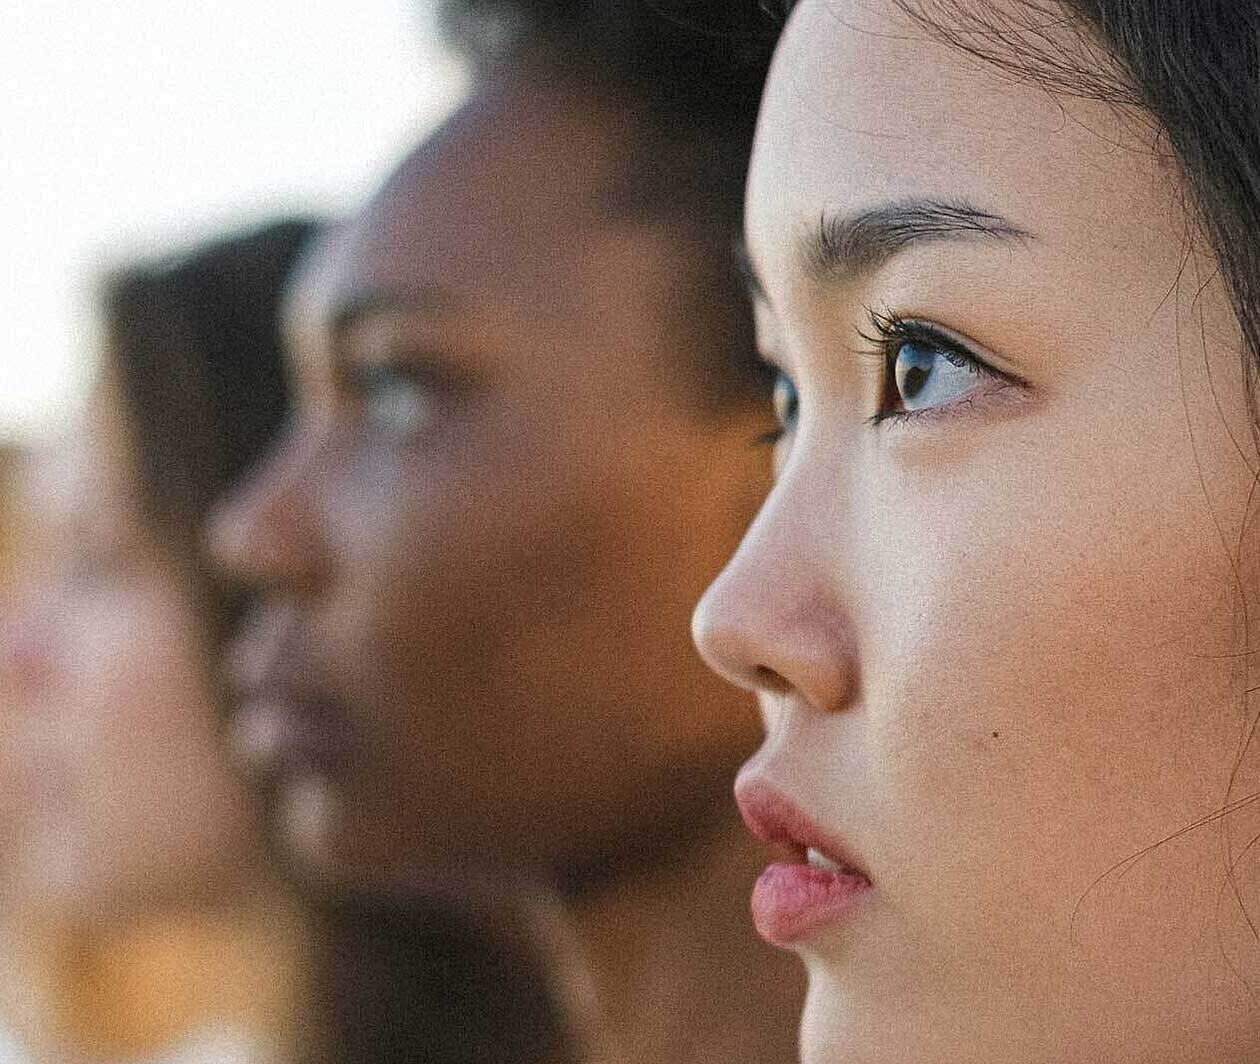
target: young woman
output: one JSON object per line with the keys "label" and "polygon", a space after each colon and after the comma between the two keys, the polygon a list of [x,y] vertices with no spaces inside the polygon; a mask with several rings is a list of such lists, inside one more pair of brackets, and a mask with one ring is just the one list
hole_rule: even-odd
{"label": "young woman", "polygon": [[[228,666],[242,696],[235,729],[242,750],[274,789],[277,821],[289,851],[316,880],[371,889],[466,875],[555,891],[585,956],[603,1058],[671,1064],[794,1060],[800,979],[789,958],[771,956],[747,925],[745,894],[761,856],[729,803],[729,777],[755,747],[759,726],[751,701],[717,681],[695,657],[686,632],[693,603],[738,541],[768,481],[768,456],[748,443],[772,428],[742,280],[728,267],[764,69],[756,47],[742,58],[716,33],[684,32],[652,5],[452,1],[441,6],[475,70],[469,97],[304,268],[290,311],[296,411],[291,431],[219,514],[212,539],[223,566],[261,592]],[[730,13],[728,0],[682,5],[691,19]]]}
{"label": "young woman", "polygon": [[185,257],[135,267],[113,277],[104,288],[105,362],[82,425],[35,461],[20,497],[26,514],[0,650],[5,725],[0,730],[0,772],[6,796],[0,817],[0,1015],[32,1061],[178,1060],[255,1062],[293,1059],[306,944],[301,923],[270,871],[250,796],[230,767],[220,741],[221,703],[210,656],[236,604],[199,561],[199,524],[206,508],[274,435],[286,411],[276,311],[286,273],[312,226],[294,221],[206,246]]}
{"label": "young woman", "polygon": [[1254,378],[1260,359],[1260,6],[1249,2],[1186,5],[1130,0],[900,3],[893,0],[802,0],[785,31],[765,97],[750,178],[747,242],[763,353],[778,369],[777,482],[739,550],[696,612],[695,635],[714,668],[760,695],[767,737],[736,785],[749,827],[784,850],[753,891],[754,917],[763,936],[802,955],[811,981],[801,1034],[805,1062],[1239,1062],[1260,1060],[1260,801],[1255,612],[1260,595]]}

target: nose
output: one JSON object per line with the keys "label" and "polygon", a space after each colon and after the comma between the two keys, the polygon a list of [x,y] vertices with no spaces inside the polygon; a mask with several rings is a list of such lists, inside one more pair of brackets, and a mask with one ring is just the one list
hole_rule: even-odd
{"label": "nose", "polygon": [[318,586],[326,571],[329,557],[320,515],[320,479],[329,457],[320,435],[313,427],[293,422],[260,465],[215,508],[207,532],[207,549],[215,565],[230,578],[252,588],[285,590],[297,594],[310,593]]}
{"label": "nose", "polygon": [[692,618],[692,635],[699,652],[712,669],[732,683],[763,695],[792,696],[823,712],[844,709],[857,698],[859,681],[855,625],[842,597],[844,570],[838,547],[840,524],[830,536],[825,516],[810,517],[810,506],[800,506],[790,484],[779,482],[731,560],[703,596]]}

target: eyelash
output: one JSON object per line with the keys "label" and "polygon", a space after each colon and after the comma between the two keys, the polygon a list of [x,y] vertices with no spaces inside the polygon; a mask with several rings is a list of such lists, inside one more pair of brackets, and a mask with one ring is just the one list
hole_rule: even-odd
{"label": "eyelash", "polygon": [[[880,410],[866,419],[867,424],[874,427],[886,424],[902,424],[918,418],[938,416],[955,408],[956,404],[919,410],[895,410],[889,408],[889,382],[895,380],[895,364],[902,347],[909,343],[916,343],[936,349],[956,366],[970,368],[979,375],[1014,386],[1023,384],[1018,379],[993,368],[948,332],[928,322],[904,318],[890,310],[879,312],[868,306],[864,308],[868,318],[870,331],[858,329],[858,336],[871,345],[871,351],[863,352],[878,361],[881,378]],[[781,440],[789,429],[783,423],[756,439],[758,445],[773,446]],[[778,376],[796,388],[778,366],[768,363]],[[969,403],[971,399],[962,399],[959,403]]]}
{"label": "eyelash", "polygon": [[990,366],[949,333],[931,323],[902,317],[891,310],[882,313],[866,306],[870,332],[858,329],[858,335],[873,346],[871,354],[880,360],[882,389],[879,409],[866,420],[868,425],[902,424],[917,418],[937,416],[951,409],[952,405],[918,410],[890,410],[890,382],[895,379],[895,364],[903,346],[914,343],[936,349],[956,366],[970,368],[979,376],[1014,383],[1013,379]]}

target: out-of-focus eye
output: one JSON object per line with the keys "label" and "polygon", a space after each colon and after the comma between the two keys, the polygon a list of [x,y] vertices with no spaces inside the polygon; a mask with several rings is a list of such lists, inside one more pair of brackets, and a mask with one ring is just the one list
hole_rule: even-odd
{"label": "out-of-focus eye", "polygon": [[776,438],[793,430],[797,421],[799,410],[799,398],[795,384],[784,372],[779,370],[774,383],[772,400],[774,412],[779,428],[775,434]]}
{"label": "out-of-focus eye", "polygon": [[908,340],[899,346],[893,358],[892,377],[895,390],[894,405],[899,410],[910,412],[942,406],[966,395],[976,384],[983,373],[976,361],[958,352],[916,340]]}
{"label": "out-of-focus eye", "polygon": [[435,410],[435,399],[433,385],[420,375],[397,365],[378,365],[364,368],[356,373],[355,387],[359,394],[365,423],[375,433],[394,438],[410,437],[423,430],[432,420]]}

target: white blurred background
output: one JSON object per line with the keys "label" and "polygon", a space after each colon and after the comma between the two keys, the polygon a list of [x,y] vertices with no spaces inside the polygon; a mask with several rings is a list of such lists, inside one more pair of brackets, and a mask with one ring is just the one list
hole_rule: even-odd
{"label": "white blurred background", "polygon": [[0,437],[28,438],[55,426],[81,397],[90,372],[94,344],[89,299],[93,277],[102,264],[278,211],[344,211],[370,190],[406,146],[452,107],[461,89],[460,72],[435,44],[425,0],[212,0],[200,4],[161,0],[17,0],[0,5],[0,132],[0,310],[6,339],[0,357]]}

